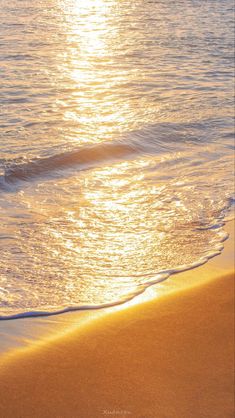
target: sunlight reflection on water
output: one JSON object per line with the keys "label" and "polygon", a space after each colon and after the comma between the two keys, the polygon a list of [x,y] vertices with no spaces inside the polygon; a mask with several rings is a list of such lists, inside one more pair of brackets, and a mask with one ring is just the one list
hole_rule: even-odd
{"label": "sunlight reflection on water", "polygon": [[198,2],[156,2],[105,0],[91,0],[84,2],[72,0],[52,0],[49,6],[45,0],[32,2],[15,0],[12,4],[4,4],[0,12],[3,28],[0,37],[3,56],[2,65],[0,144],[1,148],[0,171],[1,240],[0,279],[1,315],[37,311],[53,311],[69,307],[103,305],[117,302],[137,293],[148,284],[161,279],[176,270],[199,264],[222,250],[223,232],[223,218],[230,205],[233,186],[233,100],[232,95],[233,67],[232,6],[230,1]]}

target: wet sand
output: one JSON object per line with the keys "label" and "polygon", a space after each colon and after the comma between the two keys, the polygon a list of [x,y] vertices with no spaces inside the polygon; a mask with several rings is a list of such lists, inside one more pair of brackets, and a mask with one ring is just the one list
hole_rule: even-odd
{"label": "wet sand", "polygon": [[[45,342],[6,356],[2,360],[0,370],[0,416],[4,418],[12,417],[49,418],[95,418],[108,416],[142,418],[233,418],[233,372],[234,326],[233,273],[226,268],[226,260],[231,259],[233,248],[233,240],[229,239],[223,254],[200,268],[180,274],[168,282],[167,286],[171,287],[171,282],[177,283],[172,291],[164,293],[158,298],[139,304],[115,310],[111,313],[98,317],[77,329]],[[182,286],[187,278],[190,285]]]}

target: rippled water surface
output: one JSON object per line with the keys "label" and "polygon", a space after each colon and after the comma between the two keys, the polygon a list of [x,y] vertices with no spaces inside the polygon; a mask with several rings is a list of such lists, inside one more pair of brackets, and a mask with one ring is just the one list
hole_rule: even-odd
{"label": "rippled water surface", "polygon": [[229,0],[134,1],[130,0],[33,0],[0,0],[0,107],[0,316],[4,317],[41,312],[54,312],[69,308],[101,306],[122,301],[143,290],[147,285],[163,279],[176,271],[198,265],[221,251],[225,234],[222,229],[223,219],[231,203],[233,184],[233,2]]}

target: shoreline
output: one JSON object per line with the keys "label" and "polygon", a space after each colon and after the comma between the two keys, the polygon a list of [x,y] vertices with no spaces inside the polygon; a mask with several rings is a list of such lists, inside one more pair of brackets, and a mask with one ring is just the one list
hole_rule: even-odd
{"label": "shoreline", "polygon": [[170,275],[168,278],[160,282],[148,286],[145,290],[128,301],[102,308],[74,310],[58,314],[38,316],[28,316],[15,319],[5,319],[0,321],[0,336],[1,340],[0,355],[4,356],[22,350],[33,348],[35,344],[44,344],[48,340],[59,337],[61,333],[63,334],[77,327],[79,329],[91,321],[123,309],[127,309],[131,306],[148,302],[155,299],[159,299],[163,295],[169,295],[180,290],[205,284],[219,275],[224,275],[234,270],[234,262],[235,222],[234,218],[228,219],[223,230],[229,234],[229,238],[223,242],[224,248],[220,254],[211,258],[205,263],[196,267]]}
{"label": "shoreline", "polygon": [[36,318],[51,317],[65,314],[74,312],[93,311],[103,310],[111,308],[115,308],[116,306],[123,305],[127,304],[148,290],[148,288],[152,286],[156,286],[167,280],[173,276],[191,271],[203,266],[208,263],[212,259],[222,254],[224,247],[223,243],[230,238],[230,234],[224,230],[221,234],[224,232],[224,237],[220,243],[223,248],[218,250],[215,249],[213,253],[202,258],[188,266],[180,266],[171,270],[166,270],[158,273],[156,276],[163,276],[155,280],[141,284],[142,289],[135,293],[129,294],[122,301],[121,299],[114,302],[108,302],[103,304],[97,305],[88,305],[69,306],[58,308],[55,310],[45,310],[25,311],[17,313],[6,315],[0,315],[0,324],[2,320],[3,321],[20,320],[30,318]]}
{"label": "shoreline", "polygon": [[15,350],[4,356],[0,365],[0,389],[2,396],[0,407],[0,414],[6,418],[32,417],[32,410],[34,418],[55,418],[62,417],[97,418],[109,415],[136,418],[227,418],[233,417],[233,385],[234,313],[233,280],[234,222],[229,222],[226,229],[230,229],[230,237],[225,243],[225,248],[221,255],[212,259],[204,265],[196,269],[175,275],[161,285],[149,287],[142,296],[127,304],[107,310],[78,323],[78,316],[65,314],[60,316],[69,319],[65,327],[58,323],[58,332],[46,339],[22,349]]}

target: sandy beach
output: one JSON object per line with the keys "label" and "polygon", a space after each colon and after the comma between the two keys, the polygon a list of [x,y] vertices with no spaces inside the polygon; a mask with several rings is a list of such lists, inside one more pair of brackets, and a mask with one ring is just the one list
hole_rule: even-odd
{"label": "sandy beach", "polygon": [[[14,417],[55,418],[63,417],[96,418],[107,416],[142,418],[228,418],[233,416],[233,351],[234,347],[233,320],[234,303],[233,298],[233,274],[227,270],[230,265],[233,248],[232,236],[226,243],[224,253],[198,269],[179,274],[177,279],[178,285],[158,298],[104,315],[74,330],[27,349],[17,351],[2,358],[0,390],[1,394],[0,416],[6,418]],[[198,277],[198,281],[192,281],[192,276]],[[232,233],[232,223],[228,225]],[[176,282],[176,276],[170,280]]]}

